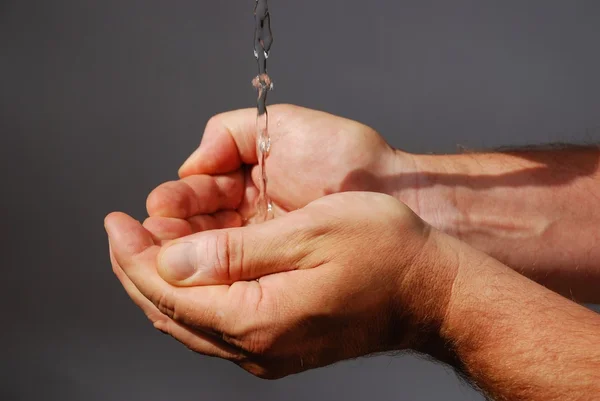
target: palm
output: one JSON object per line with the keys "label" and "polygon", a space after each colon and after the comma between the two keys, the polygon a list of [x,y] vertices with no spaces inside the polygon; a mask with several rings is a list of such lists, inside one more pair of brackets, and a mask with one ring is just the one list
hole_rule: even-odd
{"label": "palm", "polygon": [[[332,193],[354,190],[380,192],[383,188],[378,177],[384,174],[393,152],[381,136],[372,129],[362,124],[325,113],[294,106],[279,105],[269,108],[269,125],[271,140],[271,150],[266,162],[268,181],[267,191],[273,205],[275,217],[303,207],[314,200]],[[192,225],[191,232],[241,224],[255,214],[255,206],[258,193],[259,173],[255,145],[255,117],[251,110],[228,113],[208,124],[200,150],[202,155],[192,156],[180,170],[180,177],[188,183],[201,180],[200,176],[210,175],[216,180],[224,180],[223,175],[227,175],[230,181],[220,193],[212,187],[196,185],[196,189],[185,195],[175,196],[177,183],[168,183],[158,188],[151,196],[148,209],[151,216],[185,219],[195,221],[207,221],[202,215],[220,216],[224,209],[228,210],[225,224],[219,221],[208,224]],[[206,204],[207,196],[211,202],[216,197],[227,198],[231,201],[216,208],[198,208],[182,213],[182,204]],[[151,231],[164,230],[164,219],[159,229],[150,224]],[[231,215],[234,210],[238,217]]]}

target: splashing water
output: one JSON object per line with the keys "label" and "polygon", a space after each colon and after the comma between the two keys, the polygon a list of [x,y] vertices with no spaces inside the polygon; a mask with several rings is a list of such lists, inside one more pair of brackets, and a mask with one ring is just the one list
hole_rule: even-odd
{"label": "splashing water", "polygon": [[268,114],[266,104],[268,92],[273,89],[273,84],[267,72],[267,61],[273,40],[270,24],[270,17],[267,0],[255,0],[255,6],[254,13],[255,17],[254,54],[258,64],[258,75],[253,79],[252,83],[258,92],[257,104],[256,137],[256,147],[259,165],[260,178],[259,183],[259,194],[256,205],[256,213],[251,220],[254,223],[264,222],[273,218],[272,204],[267,193],[267,183],[268,179],[267,175],[265,162],[270,152],[271,142],[268,130]]}

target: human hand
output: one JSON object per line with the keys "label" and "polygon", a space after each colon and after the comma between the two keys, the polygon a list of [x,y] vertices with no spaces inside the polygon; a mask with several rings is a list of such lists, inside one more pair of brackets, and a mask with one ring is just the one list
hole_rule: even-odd
{"label": "human hand", "polygon": [[[312,201],[328,194],[346,191],[364,191],[390,193],[389,180],[384,179],[394,171],[399,163],[410,164],[410,155],[401,155],[392,149],[376,131],[362,124],[326,113],[289,105],[277,105],[269,107],[269,127],[271,139],[271,151],[266,162],[268,177],[268,194],[273,204],[275,217],[303,207]],[[200,146],[179,169],[181,180],[165,183],[154,190],[148,198],[147,207],[150,218],[144,225],[160,239],[169,240],[201,230],[239,226],[254,213],[254,203],[258,195],[258,174],[256,144],[256,112],[252,108],[220,114],[209,121]]]}
{"label": "human hand", "polygon": [[447,254],[447,247],[441,246],[439,233],[432,230],[406,206],[387,195],[351,192],[324,197],[278,219],[246,227],[206,231],[176,240],[162,247],[155,244],[150,233],[136,221],[123,214],[110,214],[105,222],[112,250],[114,271],[135,303],[142,308],[157,329],[167,333],[198,353],[224,358],[263,378],[276,378],[371,353],[417,347],[441,326],[455,271],[452,257]]}

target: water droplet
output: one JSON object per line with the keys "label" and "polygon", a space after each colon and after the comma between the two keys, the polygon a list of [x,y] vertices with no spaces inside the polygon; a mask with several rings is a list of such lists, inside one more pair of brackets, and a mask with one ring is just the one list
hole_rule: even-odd
{"label": "water droplet", "polygon": [[259,149],[261,153],[269,154],[271,143],[271,141],[269,137],[263,140],[260,140],[259,145]]}

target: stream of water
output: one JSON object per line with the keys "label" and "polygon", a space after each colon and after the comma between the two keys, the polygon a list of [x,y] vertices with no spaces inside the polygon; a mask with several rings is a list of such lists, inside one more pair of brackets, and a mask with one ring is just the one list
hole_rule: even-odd
{"label": "stream of water", "polygon": [[255,0],[254,14],[255,18],[254,49],[254,55],[258,64],[258,75],[253,79],[252,83],[258,92],[257,103],[256,136],[256,146],[260,175],[260,179],[258,184],[259,194],[256,204],[256,209],[255,214],[251,220],[254,223],[264,222],[273,218],[273,213],[272,204],[267,192],[268,179],[266,167],[265,163],[271,149],[271,141],[268,129],[268,124],[267,97],[268,93],[273,87],[273,83],[267,72],[267,61],[273,40],[270,22],[270,15],[267,0]]}

